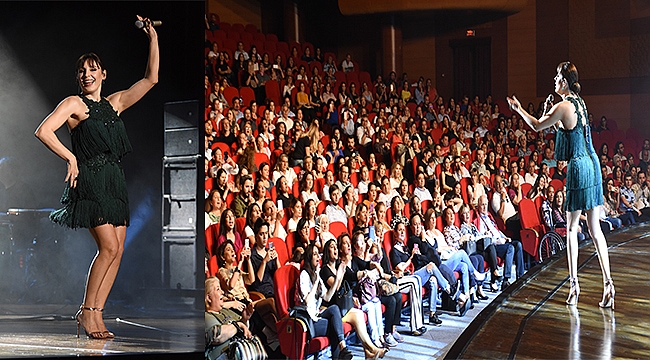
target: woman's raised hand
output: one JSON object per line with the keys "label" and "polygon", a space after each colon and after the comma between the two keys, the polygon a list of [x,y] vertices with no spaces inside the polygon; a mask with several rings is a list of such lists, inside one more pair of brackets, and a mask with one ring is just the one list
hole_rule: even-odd
{"label": "woman's raised hand", "polygon": [[510,109],[511,109],[518,112],[521,107],[521,105],[518,99],[513,94],[512,98],[508,97],[506,99],[509,105]]}
{"label": "woman's raised hand", "polygon": [[150,39],[156,37],[157,37],[157,33],[155,29],[154,28],[153,23],[149,18],[143,17],[139,15],[136,15],[137,19],[142,22],[143,22],[144,26],[142,28],[143,31],[147,34]]}

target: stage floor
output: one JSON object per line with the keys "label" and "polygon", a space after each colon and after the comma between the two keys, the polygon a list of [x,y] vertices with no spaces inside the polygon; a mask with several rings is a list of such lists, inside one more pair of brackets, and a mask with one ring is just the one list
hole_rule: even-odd
{"label": "stage floor", "polygon": [[[115,333],[115,340],[90,340],[82,333],[80,338],[76,338],[76,323],[73,316],[77,308],[70,306],[42,305],[0,305],[0,358],[29,357],[63,357],[72,356],[79,357],[109,355],[132,355],[157,354],[161,356],[172,354],[182,354],[202,352],[204,319],[202,312],[182,311],[177,312],[171,311],[164,315],[154,314],[150,317],[122,315],[121,317],[111,317],[107,313],[105,321],[108,328]],[[203,358],[195,355],[190,358]]]}
{"label": "stage floor", "polygon": [[511,287],[511,291],[500,294],[467,328],[447,354],[448,358],[532,359],[601,358],[650,358],[650,342],[646,339],[650,333],[650,283],[648,279],[648,257],[650,253],[650,224],[641,224],[607,236],[613,280],[616,287],[616,310],[600,309],[598,304],[602,296],[603,285],[599,262],[592,242],[588,241],[579,249],[579,280],[581,288],[579,304],[575,307],[565,305],[569,290],[566,254],[562,252],[535,268]]}

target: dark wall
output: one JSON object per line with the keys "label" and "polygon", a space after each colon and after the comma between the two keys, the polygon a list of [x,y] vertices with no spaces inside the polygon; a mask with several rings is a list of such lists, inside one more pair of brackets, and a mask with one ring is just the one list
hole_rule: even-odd
{"label": "dark wall", "polygon": [[[25,131],[31,133],[62,99],[78,91],[74,79],[74,63],[82,53],[95,52],[100,56],[107,71],[107,80],[102,92],[104,96],[129,87],[144,76],[148,51],[148,39],[144,32],[135,28],[136,14],[163,21],[163,25],[157,28],[161,54],[159,83],[140,101],[122,114],[134,150],[123,159],[130,196],[132,224],[128,231],[128,244],[112,297],[134,297],[132,287],[160,287],[161,221],[161,160],[163,153],[163,103],[171,101],[202,99],[204,1],[152,2],[117,2],[0,2],[0,34],[22,68],[26,70],[36,87],[35,92],[42,95],[42,99],[19,99],[26,109],[38,101],[44,102],[36,115],[25,116],[20,112],[10,121],[25,122]],[[0,157],[10,155],[24,160],[28,180],[40,199],[39,207],[58,207],[66,169],[64,162],[45,148],[32,136],[24,149],[4,149],[5,154],[0,153]],[[68,231],[73,241],[93,242],[87,231]],[[69,144],[68,130],[62,128],[56,133],[65,144]],[[82,268],[87,268],[91,258],[81,258]]]}

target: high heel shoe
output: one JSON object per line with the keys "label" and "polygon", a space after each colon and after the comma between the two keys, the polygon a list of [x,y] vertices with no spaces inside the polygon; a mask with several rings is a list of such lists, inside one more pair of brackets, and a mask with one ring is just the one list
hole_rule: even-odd
{"label": "high heel shoe", "polygon": [[604,285],[604,289],[603,298],[599,305],[601,308],[609,308],[614,309],[614,304],[615,290],[613,282],[614,281],[610,278],[605,281]]}
{"label": "high heel shoe", "polygon": [[[112,339],[115,337],[114,333],[113,333],[108,330],[105,330],[101,332],[104,336],[104,338],[111,339]],[[103,313],[104,309],[102,308],[95,308],[96,311],[99,311]]]}
{"label": "high heel shoe", "polygon": [[385,355],[389,350],[385,348],[377,348],[376,352],[375,350],[374,352],[368,349],[364,349],[365,357],[365,359],[372,359],[376,360],[382,358],[384,358]]}
{"label": "high heel shoe", "polygon": [[80,336],[80,331],[83,326],[84,332],[88,338],[93,339],[105,339],[106,337],[103,331],[98,331],[88,332],[84,325],[83,310],[94,311],[98,309],[86,307],[82,304],[79,309],[75,316],[77,327],[77,338],[81,337]]}
{"label": "high heel shoe", "polygon": [[580,288],[577,277],[574,277],[570,279],[570,283],[571,285],[569,294],[567,299],[566,302],[567,305],[577,305],[580,291]]}

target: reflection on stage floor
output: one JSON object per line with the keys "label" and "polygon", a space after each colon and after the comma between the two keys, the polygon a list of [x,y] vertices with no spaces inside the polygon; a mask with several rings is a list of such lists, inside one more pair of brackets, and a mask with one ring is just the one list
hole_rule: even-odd
{"label": "reflection on stage floor", "polygon": [[650,283],[648,279],[648,257],[650,253],[650,224],[641,224],[607,236],[612,274],[616,288],[616,310],[598,308],[602,296],[603,286],[600,265],[593,245],[590,240],[581,247],[579,257],[579,278],[581,290],[578,306],[568,306],[564,303],[569,291],[565,252],[559,254],[529,272],[525,278],[519,280],[511,292],[502,294],[470,325],[447,354],[447,358],[522,358],[562,359],[567,358],[650,358],[650,344],[646,339],[650,331]]}
{"label": "reflection on stage floor", "polygon": [[187,353],[200,351],[203,347],[203,327],[204,319],[201,311],[171,311],[159,310],[148,314],[131,315],[125,312],[115,317],[106,318],[106,325],[116,335],[114,340],[91,340],[85,336],[82,328],[80,337],[76,338],[76,323],[73,317],[78,308],[71,306],[43,305],[0,305],[0,358],[29,356],[35,357],[84,356],[138,354],[147,354]]}

